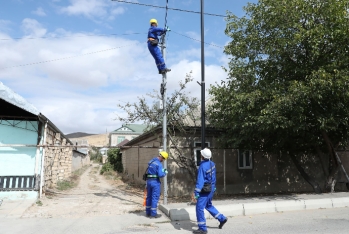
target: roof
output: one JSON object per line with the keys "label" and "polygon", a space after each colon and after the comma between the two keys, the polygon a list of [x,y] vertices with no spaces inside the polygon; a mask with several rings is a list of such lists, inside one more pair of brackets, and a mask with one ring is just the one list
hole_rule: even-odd
{"label": "roof", "polygon": [[127,132],[138,133],[144,133],[145,130],[148,126],[144,124],[123,124],[121,127],[113,131],[112,133],[123,133]]}
{"label": "roof", "polygon": [[124,145],[130,141],[127,139],[124,140],[118,144],[117,143],[117,147],[119,147]]}
{"label": "roof", "polygon": [[37,116],[41,113],[30,103],[23,98],[23,97],[16,93],[8,87],[6,86],[1,82],[0,83],[0,99],[2,99],[9,103],[10,103],[28,112]]}
{"label": "roof", "polygon": [[[23,98],[23,97],[18,94],[5,85],[1,82],[0,83],[0,101],[2,101],[5,103],[10,103],[7,105],[12,107],[11,108],[7,108],[8,112],[19,114],[17,110],[20,109],[26,111],[25,114],[36,116],[35,118],[37,118],[40,122],[45,123],[46,123],[57,132],[60,133],[61,136],[66,139],[68,143],[73,144],[49,119],[38,111],[35,106],[34,106]],[[11,115],[7,117],[9,118],[17,118],[18,116]],[[2,113],[0,115],[3,115],[3,111]]]}

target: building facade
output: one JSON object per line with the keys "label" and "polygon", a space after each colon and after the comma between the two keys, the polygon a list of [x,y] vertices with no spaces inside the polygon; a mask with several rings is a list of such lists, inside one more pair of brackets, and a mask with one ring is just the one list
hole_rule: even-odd
{"label": "building facade", "polygon": [[125,140],[129,140],[130,141],[135,138],[144,133],[144,132],[147,127],[147,125],[137,124],[124,124],[119,128],[113,131],[109,134],[110,144],[110,146],[116,146],[121,143]]}

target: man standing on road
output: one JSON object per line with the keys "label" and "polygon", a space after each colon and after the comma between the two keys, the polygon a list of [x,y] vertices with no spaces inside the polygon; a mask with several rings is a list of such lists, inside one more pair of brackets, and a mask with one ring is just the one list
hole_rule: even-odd
{"label": "man standing on road", "polygon": [[157,207],[160,195],[161,189],[161,185],[160,178],[166,176],[168,172],[167,169],[163,169],[162,165],[161,163],[168,158],[168,153],[164,151],[161,151],[158,157],[156,157],[149,161],[148,166],[147,173],[147,187],[146,210],[146,216],[152,218],[157,218],[161,217],[161,215],[157,213]]}
{"label": "man standing on road", "polygon": [[197,200],[196,209],[196,213],[198,225],[199,229],[192,232],[198,234],[207,234],[206,218],[205,220],[204,209],[205,209],[215,218],[220,222],[219,229],[222,229],[223,225],[227,222],[227,218],[216,209],[212,204],[212,200],[214,193],[216,189],[215,185],[216,183],[216,173],[215,164],[210,159],[212,156],[210,149],[206,148],[201,151],[201,162],[198,171],[196,186],[194,193],[195,199]]}

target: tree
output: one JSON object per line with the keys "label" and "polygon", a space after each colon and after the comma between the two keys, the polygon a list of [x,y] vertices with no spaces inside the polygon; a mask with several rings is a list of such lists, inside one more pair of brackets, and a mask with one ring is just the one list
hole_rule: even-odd
{"label": "tree", "polygon": [[[282,153],[290,157],[305,180],[313,187],[316,192],[333,189],[339,168],[338,156],[335,151],[339,148],[347,145],[349,137],[349,37],[349,16],[348,12],[349,0],[261,0],[256,4],[249,4],[244,8],[246,16],[239,18],[228,12],[226,34],[233,39],[225,48],[224,52],[231,56],[229,66],[226,70],[229,74],[229,79],[211,88],[210,93],[213,98],[213,104],[209,110],[211,124],[219,128],[225,128],[226,123],[230,123],[223,137],[227,145],[239,148],[247,148],[269,152]],[[330,168],[326,167],[324,162],[322,169],[327,176],[326,186],[322,187],[304,171],[296,156],[303,153],[319,155],[321,163],[327,160],[323,157],[329,154]]]}
{"label": "tree", "polygon": [[[186,92],[187,84],[193,81],[192,74],[191,72],[185,76],[184,81],[179,81],[179,88],[168,95],[166,102],[167,108],[167,128],[168,138],[174,148],[175,154],[170,154],[170,158],[181,168],[185,168],[191,176],[190,177],[194,182],[197,168],[194,159],[194,153],[193,149],[190,150],[191,156],[181,148],[177,146],[184,142],[188,145],[193,146],[195,135],[197,128],[201,124],[200,119],[197,114],[200,103],[197,98],[190,96],[190,92]],[[162,98],[160,94],[154,90],[153,92],[146,95],[150,100],[143,96],[139,97],[136,102],[128,102],[125,104],[119,104],[118,107],[126,113],[126,117],[117,116],[118,120],[125,123],[142,122],[148,125],[148,131],[151,131],[158,126],[162,126],[163,120],[163,110],[159,108],[158,102],[162,100]]]}
{"label": "tree", "polygon": [[107,151],[108,161],[112,166],[114,170],[120,173],[124,172],[123,171],[122,156],[122,155],[119,148],[112,148]]}

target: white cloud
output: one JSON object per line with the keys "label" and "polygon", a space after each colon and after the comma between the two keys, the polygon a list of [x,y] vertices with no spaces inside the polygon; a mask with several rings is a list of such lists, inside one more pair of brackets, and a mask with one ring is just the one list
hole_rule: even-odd
{"label": "white cloud", "polygon": [[64,7],[60,8],[60,12],[70,15],[82,15],[88,18],[94,19],[96,18],[100,18],[112,20],[118,15],[122,14],[125,12],[125,8],[118,6],[117,3],[111,1],[101,0],[70,0],[71,4],[71,5]]}
{"label": "white cloud", "polygon": [[31,12],[34,14],[40,16],[46,16],[46,14],[43,8],[39,7],[34,11]]}
{"label": "white cloud", "polygon": [[41,37],[45,35],[47,31],[46,29],[42,27],[42,26],[38,21],[34,19],[27,18],[22,21],[22,27],[21,27],[24,33],[28,36],[37,37]]}
{"label": "white cloud", "polygon": [[[29,40],[25,38],[20,40],[0,40],[0,80],[32,103],[59,128],[65,133],[80,131],[96,133],[104,133],[106,128],[111,131],[122,124],[114,120],[117,114],[124,115],[117,110],[117,103],[134,102],[136,98],[154,90],[159,90],[161,77],[157,72],[154,60],[149,53],[146,44],[125,38],[94,36],[85,37],[81,34],[72,33],[59,28],[56,32],[47,33],[46,29],[37,21],[32,19],[24,19],[22,28],[26,35],[38,37],[45,35],[46,38]],[[186,73],[192,70],[195,81],[187,88],[195,97],[200,97],[200,87],[196,82],[201,80],[201,69],[197,50],[177,52],[185,54],[196,53],[196,55],[186,59],[179,56],[172,57],[170,62],[172,70],[168,75],[168,92],[172,91],[178,87],[178,82],[184,78]],[[206,89],[209,85],[226,77],[219,65],[206,65]],[[6,67],[10,67],[34,63],[33,65],[2,69]],[[49,60],[55,60],[47,63],[35,63]],[[2,38],[9,37],[3,33]],[[118,48],[121,44],[126,47]],[[104,52],[92,53],[104,50]],[[54,35],[58,37],[49,38]],[[82,54],[93,53],[88,55]],[[68,57],[73,58],[62,59]]]}

